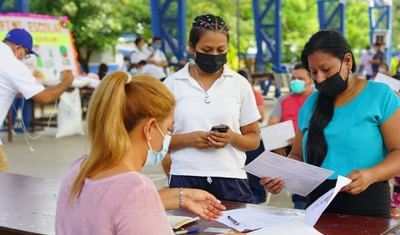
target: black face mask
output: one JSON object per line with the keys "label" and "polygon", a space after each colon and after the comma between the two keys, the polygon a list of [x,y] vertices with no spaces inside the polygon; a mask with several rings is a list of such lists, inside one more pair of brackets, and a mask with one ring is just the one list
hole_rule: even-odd
{"label": "black face mask", "polygon": [[217,55],[205,54],[196,51],[196,56],[195,60],[196,64],[200,67],[200,69],[207,73],[214,73],[218,71],[227,61],[226,57],[226,53]]}
{"label": "black face mask", "polygon": [[[323,95],[327,97],[331,97],[332,98],[343,92],[347,87],[348,83],[348,78],[344,81],[340,75],[340,71],[320,83],[315,82],[315,86],[318,91]],[[341,66],[340,69],[341,71]]]}

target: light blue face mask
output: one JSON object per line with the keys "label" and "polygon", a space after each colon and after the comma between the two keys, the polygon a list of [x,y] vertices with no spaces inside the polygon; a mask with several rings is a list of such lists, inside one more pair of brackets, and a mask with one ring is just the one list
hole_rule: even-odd
{"label": "light blue face mask", "polygon": [[371,48],[371,49],[368,50],[369,55],[370,54],[374,54],[375,52],[375,50]]}
{"label": "light blue face mask", "polygon": [[161,44],[154,44],[153,47],[158,50],[162,49],[161,48]]}
{"label": "light blue face mask", "polygon": [[163,148],[159,152],[153,151],[149,141],[147,141],[149,148],[147,156],[147,159],[145,164],[144,167],[150,167],[155,165],[158,163],[160,163],[168,152],[171,136],[169,135],[164,135],[158,125],[156,123],[156,126],[159,131],[164,138],[163,143]]}
{"label": "light blue face mask", "polygon": [[132,68],[129,72],[129,73],[135,75],[133,74],[138,74],[139,72],[140,71],[136,68]]}
{"label": "light blue face mask", "polygon": [[290,84],[290,88],[293,93],[298,94],[304,91],[305,91],[305,81],[297,79],[293,80],[292,80]]}

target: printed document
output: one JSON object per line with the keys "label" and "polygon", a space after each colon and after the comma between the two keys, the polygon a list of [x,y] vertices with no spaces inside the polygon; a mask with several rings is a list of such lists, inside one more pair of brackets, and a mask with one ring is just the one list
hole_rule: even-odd
{"label": "printed document", "polygon": [[340,190],[342,188],[347,185],[351,183],[350,179],[339,175],[336,184],[335,188],[333,188],[327,192],[319,198],[312,204],[306,209],[306,223],[311,226],[314,226],[319,218],[323,212],[328,206]]}
{"label": "printed document", "polygon": [[290,120],[283,122],[269,126],[264,127],[260,129],[261,133],[261,137],[264,145],[265,150],[272,150],[288,146],[288,141],[289,139],[294,137],[295,133],[293,124],[294,123]]}
{"label": "printed document", "polygon": [[304,196],[308,195],[313,190],[335,172],[325,169],[279,155],[269,151],[265,151],[254,160],[243,168],[247,172],[261,178],[263,177],[278,178],[285,181],[284,188],[292,193]]}
{"label": "printed document", "polygon": [[396,92],[400,90],[400,81],[396,79],[381,73],[377,73],[377,74],[373,80],[373,81],[378,82],[384,83],[388,85],[392,90],[396,91]]}

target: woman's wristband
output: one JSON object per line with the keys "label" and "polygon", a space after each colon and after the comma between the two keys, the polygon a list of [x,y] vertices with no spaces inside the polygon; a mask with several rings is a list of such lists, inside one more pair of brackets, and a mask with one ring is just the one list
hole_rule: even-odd
{"label": "woman's wristband", "polygon": [[179,189],[179,209],[183,209],[183,189],[181,186]]}

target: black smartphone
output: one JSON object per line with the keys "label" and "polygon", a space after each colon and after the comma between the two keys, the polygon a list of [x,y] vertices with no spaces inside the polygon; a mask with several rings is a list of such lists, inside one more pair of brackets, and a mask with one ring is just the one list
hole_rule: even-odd
{"label": "black smartphone", "polygon": [[215,131],[223,133],[226,133],[228,131],[229,127],[230,126],[213,126],[211,129],[211,131]]}

